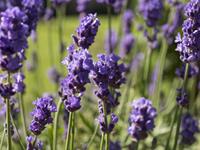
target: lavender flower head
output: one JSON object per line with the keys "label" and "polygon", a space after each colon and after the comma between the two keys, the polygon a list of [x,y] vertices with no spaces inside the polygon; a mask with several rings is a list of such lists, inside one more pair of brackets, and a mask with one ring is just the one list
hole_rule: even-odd
{"label": "lavender flower head", "polygon": [[114,141],[116,142],[111,141],[110,144],[110,150],[122,150],[122,149],[121,145],[119,141]]}
{"label": "lavender flower head", "polygon": [[128,55],[131,51],[134,45],[135,41],[135,40],[134,36],[130,33],[129,34],[125,34],[122,39],[121,41],[120,50],[120,54],[119,55],[123,58]]}
{"label": "lavender flower head", "polygon": [[28,136],[26,137],[27,145],[26,150],[42,150],[43,148],[43,143],[39,140],[38,139],[34,145],[34,138],[32,136]]}
{"label": "lavender flower head", "polygon": [[86,12],[86,8],[87,6],[91,0],[77,0],[77,8],[76,8],[79,13],[85,13]]}
{"label": "lavender flower head", "polygon": [[81,25],[77,28],[76,33],[77,31],[77,35],[73,35],[73,37],[74,41],[78,47],[86,48],[90,48],[89,47],[94,41],[96,35],[98,31],[98,28],[100,24],[100,22],[97,17],[96,19],[96,14],[88,14],[88,15],[82,18],[80,24]]}
{"label": "lavender flower head", "polygon": [[181,128],[181,137],[182,135],[181,143],[188,145],[190,145],[194,143],[196,141],[195,134],[199,132],[199,127],[198,120],[195,120],[192,116],[192,115],[188,113],[184,115],[183,115],[182,119]]}
{"label": "lavender flower head", "polygon": [[49,69],[48,72],[48,76],[51,81],[56,84],[59,84],[61,76],[61,75],[55,67],[53,67]]}
{"label": "lavender flower head", "polygon": [[44,130],[46,125],[52,123],[53,121],[53,117],[52,119],[51,113],[56,112],[57,110],[56,105],[53,99],[53,97],[49,96],[45,96],[41,98],[40,98],[33,102],[33,103],[35,106],[35,108],[31,114],[33,116],[33,120],[32,120],[30,125],[29,128],[33,134],[38,135]]}
{"label": "lavender flower head", "polygon": [[141,12],[143,16],[145,21],[146,21],[146,23],[149,27],[153,27],[156,26],[156,25],[158,21],[162,16],[161,13],[162,15],[163,4],[162,0],[140,0],[139,4],[139,8],[140,14]]}
{"label": "lavender flower head", "polygon": [[56,12],[55,8],[51,8],[53,7],[49,8],[46,8],[45,10],[44,19],[45,21],[49,21],[50,20],[56,16]]}
{"label": "lavender flower head", "polygon": [[200,20],[199,22],[200,14],[200,1],[198,0],[191,0],[185,7],[185,15],[187,18],[184,22],[182,26],[183,35],[181,38],[180,32],[177,36],[175,42],[177,43],[177,47],[176,52],[177,50],[180,54],[180,59],[184,62],[192,62],[199,61],[200,59],[200,36]]}
{"label": "lavender flower head", "polygon": [[4,117],[4,116],[6,113],[6,103],[5,105],[4,101],[2,97],[0,97],[0,117]]}
{"label": "lavender flower head", "polygon": [[183,107],[187,107],[189,103],[188,96],[188,95],[185,90],[184,91],[181,87],[181,89],[177,89],[177,97],[176,98],[177,104]]}
{"label": "lavender flower head", "polygon": [[63,99],[65,106],[65,108],[69,111],[75,111],[79,109],[80,107],[80,98],[83,94],[85,90],[85,85],[88,83],[90,83],[89,77],[89,73],[92,68],[93,70],[93,63],[92,58],[90,54],[87,49],[80,48],[79,50],[76,50],[73,45],[68,48],[69,53],[68,57],[65,58],[62,63],[67,67],[69,73],[68,74],[61,82],[61,89],[60,94]]}
{"label": "lavender flower head", "polygon": [[14,87],[14,91],[16,92],[23,93],[25,89],[25,86],[24,81],[25,77],[24,74],[20,73],[16,73],[15,75],[14,73],[13,79],[14,77],[14,82],[15,80],[13,87]]}
{"label": "lavender flower head", "polygon": [[116,30],[111,30],[111,43],[109,43],[109,32],[108,30],[105,37],[104,46],[105,51],[106,49],[107,54],[113,53],[110,51],[110,45],[113,50],[117,45],[118,37],[116,32],[114,31]]}
{"label": "lavender flower head", "polygon": [[143,98],[139,98],[139,99],[134,101],[132,105],[132,110],[130,115],[129,120],[131,124],[129,128],[128,129],[129,134],[135,139],[138,141],[138,140],[142,140],[146,138],[148,136],[148,132],[153,130],[154,126],[155,128],[154,121],[154,120],[157,115],[156,109],[153,107],[151,101],[147,99]]}
{"label": "lavender flower head", "polygon": [[27,44],[27,38],[28,28],[27,24],[23,23],[25,22],[27,18],[23,11],[22,11],[17,7],[12,7],[14,8],[9,8],[5,10],[5,11],[1,13],[0,32],[0,49],[1,55],[11,55],[15,53],[20,52],[24,49],[28,47]]}
{"label": "lavender flower head", "polygon": [[30,34],[32,30],[36,30],[37,23],[39,19],[39,16],[43,6],[43,1],[41,0],[23,0],[22,3],[24,12],[25,12],[28,18],[26,22],[27,25],[28,23],[29,29],[29,34]]}
{"label": "lavender flower head", "polygon": [[120,11],[125,3],[125,0],[97,0],[98,3],[104,3],[113,7],[115,12],[117,13],[120,12]]}
{"label": "lavender flower head", "polygon": [[131,31],[132,26],[133,22],[134,15],[133,14],[132,10],[126,10],[123,15],[123,25],[124,33],[130,33]]}

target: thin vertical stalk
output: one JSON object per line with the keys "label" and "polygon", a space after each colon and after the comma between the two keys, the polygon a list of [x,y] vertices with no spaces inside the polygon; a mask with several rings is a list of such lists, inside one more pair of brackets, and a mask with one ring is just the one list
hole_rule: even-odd
{"label": "thin vertical stalk", "polygon": [[52,31],[51,24],[50,20],[47,24],[48,28],[47,34],[48,40],[48,46],[50,47],[48,47],[50,58],[50,63],[52,67],[54,64],[53,50],[52,43],[53,43],[52,40],[52,32],[51,34]]}
{"label": "thin vertical stalk", "polygon": [[[12,150],[11,135],[11,128],[9,127],[11,127],[10,112],[10,103],[9,98],[4,99],[6,100],[6,118],[7,132],[7,150]],[[11,81],[10,77],[10,73],[8,71],[8,84],[12,83],[11,82],[10,79]]]}
{"label": "thin vertical stalk", "polygon": [[103,131],[102,133],[100,145],[100,150],[103,150],[104,141],[105,133]]}
{"label": "thin vertical stalk", "polygon": [[1,139],[0,146],[0,150],[2,150],[3,143],[4,141],[5,133],[5,129],[4,129]]}
{"label": "thin vertical stalk", "polygon": [[74,148],[74,143],[75,129],[75,112],[73,112],[72,117],[72,127],[71,131],[72,129],[71,133],[71,137],[70,146],[70,150],[73,150]]}
{"label": "thin vertical stalk", "polygon": [[[180,127],[181,123],[181,119],[183,108],[182,106],[180,109],[180,112],[178,116],[178,120],[176,129],[175,138],[174,145],[173,146],[173,150],[176,150],[178,141]],[[189,65],[187,62],[185,69],[184,79],[182,83],[182,94],[184,90],[185,90],[188,76]]]}
{"label": "thin vertical stalk", "polygon": [[65,150],[69,150],[70,139],[71,133],[72,119],[72,113],[74,112],[70,112],[69,115],[68,129],[66,141],[65,146]]}
{"label": "thin vertical stalk", "polygon": [[89,148],[92,143],[93,142],[98,130],[99,126],[99,124],[97,124],[97,125],[92,136],[87,145],[87,149],[89,149]]}
{"label": "thin vertical stalk", "polygon": [[[103,102],[103,107],[104,115],[104,119],[106,128],[108,128],[108,124],[107,115],[107,108],[105,102]],[[110,143],[109,138],[109,132],[106,132],[105,135],[105,150],[109,150],[109,141]]]}
{"label": "thin vertical stalk", "polygon": [[26,126],[25,113],[24,106],[23,97],[23,93],[20,93],[19,96],[19,102],[21,115],[21,119],[23,128],[24,135],[26,138],[27,134]]}
{"label": "thin vertical stalk", "polygon": [[111,45],[112,41],[112,23],[111,10],[111,6],[109,5],[107,6],[108,20],[108,31],[109,45],[109,52],[112,53],[113,52],[112,43]]}
{"label": "thin vertical stalk", "polygon": [[53,127],[53,150],[56,150],[57,148],[57,131],[58,125],[59,115],[62,103],[62,100],[60,99],[57,106],[57,111],[55,115],[55,119]]}
{"label": "thin vertical stalk", "polygon": [[162,48],[160,54],[160,64],[158,76],[157,84],[156,88],[157,86],[157,90],[154,91],[156,91],[154,101],[156,108],[160,109],[159,108],[159,102],[161,89],[161,85],[163,77],[163,73],[166,59],[167,51],[167,46],[166,41],[167,40],[163,39],[162,44]]}
{"label": "thin vertical stalk", "polygon": [[62,20],[63,10],[64,8],[61,6],[58,12],[58,35],[59,49],[60,58],[59,59],[60,63],[62,61],[63,49],[62,51],[63,45],[63,34],[62,36],[63,30],[63,24]]}

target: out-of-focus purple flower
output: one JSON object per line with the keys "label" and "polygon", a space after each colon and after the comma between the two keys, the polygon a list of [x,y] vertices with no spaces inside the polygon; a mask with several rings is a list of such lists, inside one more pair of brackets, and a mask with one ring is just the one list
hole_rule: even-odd
{"label": "out-of-focus purple flower", "polygon": [[96,14],[88,14],[88,15],[82,18],[80,24],[81,25],[77,28],[76,33],[77,31],[77,35],[73,35],[73,37],[74,41],[78,47],[86,48],[90,48],[89,47],[94,41],[96,35],[98,31],[98,27],[100,26],[100,22],[97,17],[96,19]]}
{"label": "out-of-focus purple flower", "polygon": [[180,5],[176,5],[176,11],[173,19],[173,23],[171,24],[166,24],[162,26],[162,30],[164,35],[167,40],[167,41],[169,44],[173,44],[175,37],[175,35],[178,29],[182,24],[183,20],[183,11],[184,5],[182,4],[178,4]]}
{"label": "out-of-focus purple flower", "polygon": [[182,135],[181,143],[183,144],[190,145],[194,143],[196,141],[195,134],[199,132],[199,125],[198,120],[194,119],[191,114],[187,113],[188,114],[184,114],[182,117],[181,128],[181,137]]}
{"label": "out-of-focus purple flower", "polygon": [[149,27],[153,27],[156,26],[156,25],[158,21],[162,16],[163,3],[162,0],[140,0],[139,4],[139,8],[140,14],[141,12],[143,16],[145,21],[146,21],[146,23]]}
{"label": "out-of-focus purple flower", "polygon": [[180,54],[180,59],[184,62],[192,62],[199,61],[200,59],[200,28],[199,30],[200,24],[199,17],[200,19],[200,1],[198,0],[191,0],[185,7],[185,14],[187,18],[184,22],[182,26],[183,35],[181,38],[180,32],[177,36],[175,41],[177,44],[176,52],[177,50]]}
{"label": "out-of-focus purple flower", "polygon": [[6,6],[6,2],[4,1],[0,1],[0,12],[4,11],[7,7]]}
{"label": "out-of-focus purple flower", "polygon": [[117,32],[116,34],[115,30],[111,30],[111,42],[110,44],[109,37],[109,31],[107,31],[104,43],[104,47],[107,53],[108,54],[112,53],[110,50],[110,45],[112,50],[113,49],[116,47],[118,39]]}
{"label": "out-of-focus purple flower", "polygon": [[50,20],[56,16],[56,9],[52,7],[50,8],[46,8],[45,10],[44,19],[45,21],[49,21]]}
{"label": "out-of-focus purple flower", "polygon": [[6,113],[6,104],[5,104],[3,99],[0,95],[0,117],[4,117]]}
{"label": "out-of-focus purple flower", "polygon": [[[199,68],[197,66],[193,65],[189,65],[187,77],[188,75],[188,78],[190,78],[199,74]],[[177,68],[175,73],[176,73],[177,76],[183,79],[185,74],[185,69],[186,65],[184,64],[180,67],[182,68]]]}
{"label": "out-of-focus purple flower", "polygon": [[73,45],[68,48],[69,54],[68,52],[68,57],[65,58],[62,63],[67,66],[68,71],[68,75],[61,81],[61,89],[60,94],[62,98],[65,105],[65,108],[69,111],[74,111],[80,108],[80,98],[83,94],[85,90],[85,85],[90,82],[89,78],[89,74],[90,70],[92,70],[94,66],[93,67],[93,62],[92,57],[87,49],[79,48],[81,49],[76,50]]}
{"label": "out-of-focus purple flower", "polygon": [[39,141],[41,140],[36,140],[36,143],[34,143],[34,139],[35,140],[32,136],[27,136],[26,139],[27,145],[26,150],[42,150],[43,148],[43,142]]}
{"label": "out-of-focus purple flower", "polygon": [[151,81],[148,88],[149,95],[153,95],[153,94],[155,91],[156,86],[158,77],[159,69],[159,64],[157,63],[155,67],[151,76]]}
{"label": "out-of-focus purple flower", "polygon": [[150,35],[147,31],[146,29],[144,32],[144,36],[147,38],[148,44],[151,50],[154,49],[158,48],[158,41],[157,36],[158,30],[155,28],[154,27],[153,34],[154,35]]}
{"label": "out-of-focus purple flower", "polygon": [[123,27],[124,33],[131,33],[131,32],[133,21],[134,16],[132,10],[128,9],[130,10],[126,10],[123,15]]}
{"label": "out-of-focus purple flower", "polygon": [[76,8],[79,13],[86,13],[86,9],[88,5],[91,0],[77,0],[77,8]]}
{"label": "out-of-focus purple flower", "polygon": [[123,58],[128,55],[131,51],[134,45],[135,40],[133,35],[130,33],[129,34],[125,34],[122,39],[121,42],[120,48],[120,52],[119,56]]}
{"label": "out-of-focus purple flower", "polygon": [[118,141],[112,142],[114,141],[110,141],[110,150],[121,150],[122,148],[120,142]]}
{"label": "out-of-focus purple flower", "polygon": [[31,72],[35,71],[37,69],[38,65],[38,57],[36,51],[33,51],[31,54],[31,58],[30,58],[28,62],[27,60],[26,67],[27,65],[27,70]]}
{"label": "out-of-focus purple flower", "polygon": [[72,0],[51,0],[51,3],[55,6],[59,6],[64,5],[70,2]]}
{"label": "out-of-focus purple flower", "polygon": [[9,8],[3,12],[1,13],[0,32],[0,44],[1,54],[4,55],[10,55],[15,53],[20,52],[24,49],[28,47],[27,44],[27,38],[28,28],[27,24],[23,23],[25,22],[27,18],[23,11],[22,11],[17,7],[12,7],[14,8]]}
{"label": "out-of-focus purple flower", "polygon": [[129,65],[128,64],[127,71],[136,72],[139,68],[140,67],[142,62],[144,58],[144,54],[140,52],[141,53],[136,54]]}
{"label": "out-of-focus purple flower", "polygon": [[48,124],[49,124],[53,122],[53,117],[52,119],[51,113],[56,112],[57,110],[56,105],[54,101],[52,96],[45,96],[41,98],[40,98],[33,102],[33,103],[35,106],[35,108],[31,114],[33,116],[33,120],[32,120],[30,125],[29,128],[33,134],[34,133],[36,135],[42,134],[41,133],[44,129],[47,123]]}
{"label": "out-of-focus purple flower", "polygon": [[12,84],[10,84],[0,83],[0,95],[4,98],[9,98],[15,94],[15,92],[13,88]]}
{"label": "out-of-focus purple flower", "polygon": [[104,3],[108,5],[111,5],[116,13],[120,12],[122,8],[125,3],[125,0],[97,0],[98,3]]}
{"label": "out-of-focus purple flower", "polygon": [[25,77],[23,73],[16,73],[16,75],[15,73],[13,77],[15,82],[14,81],[13,87],[15,92],[23,93],[25,89],[25,86],[24,81]]}
{"label": "out-of-focus purple flower", "polygon": [[41,0],[23,0],[22,2],[23,10],[26,14],[27,15],[27,19],[26,24],[28,24],[29,28],[29,34],[30,34],[32,30],[36,30],[37,22],[38,22],[40,13],[43,8],[42,9],[43,5],[43,1]]}
{"label": "out-of-focus purple flower", "polygon": [[59,84],[61,76],[61,75],[55,67],[53,67],[49,69],[48,72],[49,79],[54,83],[57,84]]}
{"label": "out-of-focus purple flower", "polygon": [[15,120],[17,120],[18,116],[20,112],[19,106],[17,104],[17,99],[15,97],[11,97],[10,100],[10,107],[12,118]]}
{"label": "out-of-focus purple flower", "polygon": [[133,108],[132,109],[129,119],[130,123],[130,127],[128,129],[129,134],[135,139],[137,140],[141,140],[145,139],[148,135],[148,132],[153,130],[154,126],[155,128],[154,121],[154,120],[157,115],[156,109],[153,107],[151,101],[147,99],[143,98],[139,98],[139,99],[134,101],[132,105]]}
{"label": "out-of-focus purple flower", "polygon": [[187,107],[189,103],[188,96],[188,95],[185,90],[181,89],[177,89],[177,95],[176,100],[179,105],[183,107]]}

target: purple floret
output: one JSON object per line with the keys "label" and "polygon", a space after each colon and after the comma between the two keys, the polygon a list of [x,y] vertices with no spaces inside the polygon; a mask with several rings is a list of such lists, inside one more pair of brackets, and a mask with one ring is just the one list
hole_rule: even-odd
{"label": "purple floret", "polygon": [[157,113],[156,109],[152,106],[152,102],[150,100],[143,98],[139,98],[139,99],[134,101],[132,105],[132,110],[129,118],[130,126],[128,129],[129,134],[135,139],[137,140],[141,140],[145,139],[148,135],[148,132],[153,130],[155,126],[154,124],[154,120],[157,115]]}
{"label": "purple floret", "polygon": [[51,113],[56,112],[57,110],[56,105],[53,99],[53,97],[49,96],[45,96],[41,98],[40,98],[33,102],[33,103],[35,106],[35,108],[31,114],[33,116],[33,120],[32,120],[30,125],[29,128],[35,135],[39,135],[44,129],[46,125],[52,123],[53,121],[53,117],[52,119]]}

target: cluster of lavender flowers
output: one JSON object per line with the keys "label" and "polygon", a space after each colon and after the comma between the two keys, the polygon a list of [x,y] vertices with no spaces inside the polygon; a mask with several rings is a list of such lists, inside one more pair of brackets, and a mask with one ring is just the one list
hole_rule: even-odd
{"label": "cluster of lavender flowers", "polygon": [[[104,46],[105,51],[106,49],[107,54],[110,54],[111,53],[110,46],[111,48],[111,49],[115,49],[117,45],[118,40],[118,36],[115,30],[113,28],[111,31],[111,35],[109,35],[109,31],[108,30],[105,37]],[[111,42],[109,42],[110,38],[109,40],[110,37],[108,36],[111,36]]]}
{"label": "cluster of lavender flowers", "polygon": [[33,120],[32,120],[30,125],[29,128],[32,133],[36,135],[39,135],[44,130],[46,125],[52,123],[53,121],[53,117],[52,119],[51,113],[56,112],[57,110],[56,105],[54,101],[52,96],[45,96],[43,97],[42,97],[33,102],[33,103],[35,106],[35,108],[31,114],[33,116]]}
{"label": "cluster of lavender flowers", "polygon": [[161,14],[163,8],[163,4],[162,0],[140,0],[139,5],[139,10],[142,15],[143,15],[144,19],[146,22],[147,26],[151,27],[155,27],[158,21],[162,16],[162,12]]}
{"label": "cluster of lavender flowers", "polygon": [[194,119],[191,114],[188,113],[182,116],[182,120],[181,124],[182,124],[181,128],[181,132],[180,133],[182,137],[181,142],[181,143],[189,145],[193,144],[196,140],[195,135],[197,133],[200,131],[199,129],[199,125],[198,120]]}
{"label": "cluster of lavender flowers", "polygon": [[42,150],[43,148],[43,144],[40,140],[34,141],[34,138],[31,136],[29,136],[26,138],[27,144],[26,150]]}
{"label": "cluster of lavender flowers", "polygon": [[[117,64],[120,59],[120,58],[114,54],[105,55],[103,54],[99,54],[98,57],[99,60],[95,63],[94,64],[94,69],[91,71],[90,76],[93,81],[97,87],[98,88],[95,92],[95,95],[100,99],[99,104],[99,109],[100,115],[98,119],[102,130],[104,132],[111,132],[117,122],[118,121],[117,116],[112,113],[111,114],[111,123],[108,125],[105,124],[105,118],[104,120],[105,110],[107,114],[111,113],[111,108],[112,108],[119,104],[118,99],[120,95],[119,91],[118,90],[123,83],[125,83],[125,76],[124,78],[125,66],[122,64]],[[104,104],[105,109],[104,111],[102,108]]]}
{"label": "cluster of lavender flowers", "polygon": [[180,34],[178,34],[175,41],[178,45],[176,50],[180,53],[180,59],[184,62],[192,62],[199,61],[200,59],[200,49],[199,51],[200,46],[199,42],[200,38],[200,30],[199,28],[200,24],[199,20],[200,8],[200,1],[198,0],[191,0],[185,7],[185,15],[187,18],[184,22],[182,26],[183,35],[182,38]]}
{"label": "cluster of lavender flowers", "polygon": [[88,12],[86,10],[86,9],[88,5],[91,0],[77,0],[77,8],[76,8],[78,12],[82,14],[83,15]]}
{"label": "cluster of lavender flowers", "polygon": [[130,126],[128,129],[129,134],[136,140],[141,140],[145,139],[148,135],[148,132],[151,131],[152,131],[155,126],[154,124],[154,120],[157,115],[156,109],[153,107],[151,101],[147,99],[143,98],[138,98],[140,99],[135,100],[132,105],[133,108],[132,109],[129,120],[131,125]]}
{"label": "cluster of lavender flowers", "polygon": [[86,48],[90,48],[89,47],[93,42],[94,44],[94,40],[96,35],[98,31],[98,26],[99,28],[100,23],[98,19],[97,17],[96,19],[96,14],[88,14],[88,15],[82,18],[81,21],[80,26],[77,28],[76,33],[77,31],[77,35],[73,35],[74,42],[75,42],[78,47]]}
{"label": "cluster of lavender flowers", "polygon": [[61,91],[60,93],[64,103],[65,107],[68,111],[73,112],[77,110],[81,107],[80,102],[81,97],[83,94],[85,90],[85,85],[88,83],[90,83],[89,77],[89,73],[92,68],[93,70],[93,62],[88,50],[80,47],[79,49],[75,49],[74,45],[71,45],[68,49],[68,57],[65,58],[63,62],[63,64],[67,66],[68,71],[68,75],[61,81]]}

